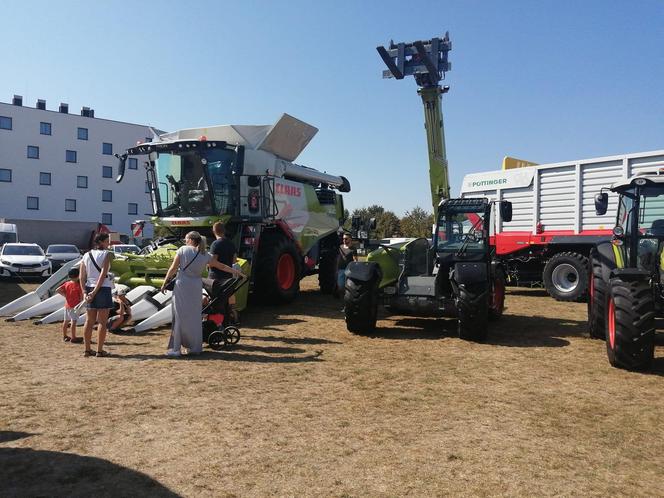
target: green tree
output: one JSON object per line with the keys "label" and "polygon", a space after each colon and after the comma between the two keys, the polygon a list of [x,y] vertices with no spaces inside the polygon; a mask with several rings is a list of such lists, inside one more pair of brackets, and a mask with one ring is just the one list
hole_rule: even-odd
{"label": "green tree", "polygon": [[426,211],[418,206],[409,211],[408,210],[400,221],[401,231],[404,237],[423,237],[427,238],[431,237],[432,231],[432,226],[434,222],[433,214]]}
{"label": "green tree", "polygon": [[[371,218],[376,218],[376,229],[372,235],[371,233],[371,238],[383,238],[395,236],[399,236],[401,232],[399,225],[399,218],[391,211],[386,211],[382,206],[376,205],[370,205],[372,206],[359,208],[353,211],[352,216],[358,216],[365,221]],[[350,227],[350,222],[348,226]]]}

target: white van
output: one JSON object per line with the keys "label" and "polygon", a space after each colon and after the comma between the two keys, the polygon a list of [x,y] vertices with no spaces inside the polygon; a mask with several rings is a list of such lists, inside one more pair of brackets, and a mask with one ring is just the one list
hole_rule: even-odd
{"label": "white van", "polygon": [[18,238],[17,227],[15,224],[5,223],[0,223],[0,247],[7,243],[18,243]]}

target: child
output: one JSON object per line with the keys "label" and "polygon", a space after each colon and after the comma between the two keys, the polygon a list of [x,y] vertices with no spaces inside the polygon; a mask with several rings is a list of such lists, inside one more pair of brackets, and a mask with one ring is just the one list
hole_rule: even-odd
{"label": "child", "polygon": [[[83,299],[82,292],[79,281],[79,270],[77,267],[69,270],[68,275],[70,279],[58,288],[57,292],[65,297],[65,316],[62,324],[63,342],[82,343],[82,338],[76,336],[76,328],[78,317],[78,313],[74,310]],[[71,324],[71,338],[67,334],[67,329]]]}
{"label": "child", "polygon": [[114,309],[111,313],[114,315],[108,320],[108,330],[113,333],[117,333],[122,332],[121,327],[132,321],[131,312],[131,304],[126,297],[126,291],[124,288],[116,289],[114,291]]}

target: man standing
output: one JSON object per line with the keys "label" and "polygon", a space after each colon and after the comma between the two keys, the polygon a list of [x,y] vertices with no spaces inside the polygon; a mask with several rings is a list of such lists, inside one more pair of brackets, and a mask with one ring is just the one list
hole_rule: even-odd
{"label": "man standing", "polygon": [[[210,253],[214,259],[231,267],[236,263],[236,259],[237,252],[233,241],[227,235],[228,229],[222,222],[216,222],[213,226],[213,231],[216,240],[210,245]],[[221,280],[232,278],[232,274],[210,267],[208,276],[210,279]],[[235,323],[238,323],[238,315],[235,305],[236,303],[234,294],[228,299],[231,320]]]}
{"label": "man standing", "polygon": [[352,240],[351,235],[347,233],[343,233],[342,242],[338,249],[337,268],[337,285],[336,294],[339,298],[343,296],[346,277],[345,276],[345,269],[350,262],[357,261],[357,251],[352,246]]}

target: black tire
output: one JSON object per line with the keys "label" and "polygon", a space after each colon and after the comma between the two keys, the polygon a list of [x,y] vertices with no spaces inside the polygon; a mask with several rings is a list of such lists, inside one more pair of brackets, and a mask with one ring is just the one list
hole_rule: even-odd
{"label": "black tire", "polygon": [[475,341],[481,341],[486,339],[488,332],[489,300],[489,288],[488,283],[475,284],[459,286],[459,292],[456,299],[458,316],[458,337],[464,340]]}
{"label": "black tire", "polygon": [[589,283],[589,288],[587,304],[588,314],[588,330],[591,338],[600,339],[604,340],[606,336],[606,318],[608,298],[608,283],[604,278],[604,274],[608,274],[608,272],[604,272],[602,263],[596,249],[592,248],[589,259],[590,266]]}
{"label": "black tire", "polygon": [[356,281],[351,278],[347,278],[345,286],[344,303],[345,320],[348,331],[358,334],[372,334],[375,330],[377,317],[378,299],[378,286],[377,278],[367,282],[361,281]]}
{"label": "black tire", "polygon": [[336,273],[338,249],[338,238],[335,233],[333,241],[327,238],[321,241],[321,252],[319,260],[319,269],[318,278],[320,290],[324,294],[332,294],[336,288]]}
{"label": "black tire", "polygon": [[488,319],[494,321],[499,319],[503,316],[504,307],[506,284],[506,278],[504,272],[501,268],[497,268],[492,287],[492,291],[489,300]]}
{"label": "black tire", "polygon": [[610,297],[607,309],[607,330],[606,339],[607,355],[612,366],[629,370],[645,370],[651,365],[654,355],[655,331],[655,301],[653,293],[648,281],[625,281],[614,277],[610,282]]}
{"label": "black tire", "polygon": [[218,329],[217,325],[214,321],[210,320],[205,320],[202,324],[202,332],[203,342],[207,343],[209,342],[209,338],[212,333]]}
{"label": "black tire", "polygon": [[548,293],[555,299],[561,301],[583,301],[587,295],[588,285],[588,258],[584,255],[573,252],[562,252],[556,254],[549,259],[544,268],[543,277],[544,284]]}
{"label": "black tire", "polygon": [[[254,289],[258,297],[264,302],[271,304],[291,303],[298,295],[300,279],[302,274],[302,264],[301,257],[294,242],[281,233],[269,233],[262,234],[255,272],[255,282]],[[279,272],[280,266],[285,260],[290,267],[288,278],[284,278],[280,281]]]}
{"label": "black tire", "polygon": [[241,335],[239,328],[233,326],[229,326],[224,328],[223,332],[225,337],[226,342],[230,345],[236,344],[240,341]]}

